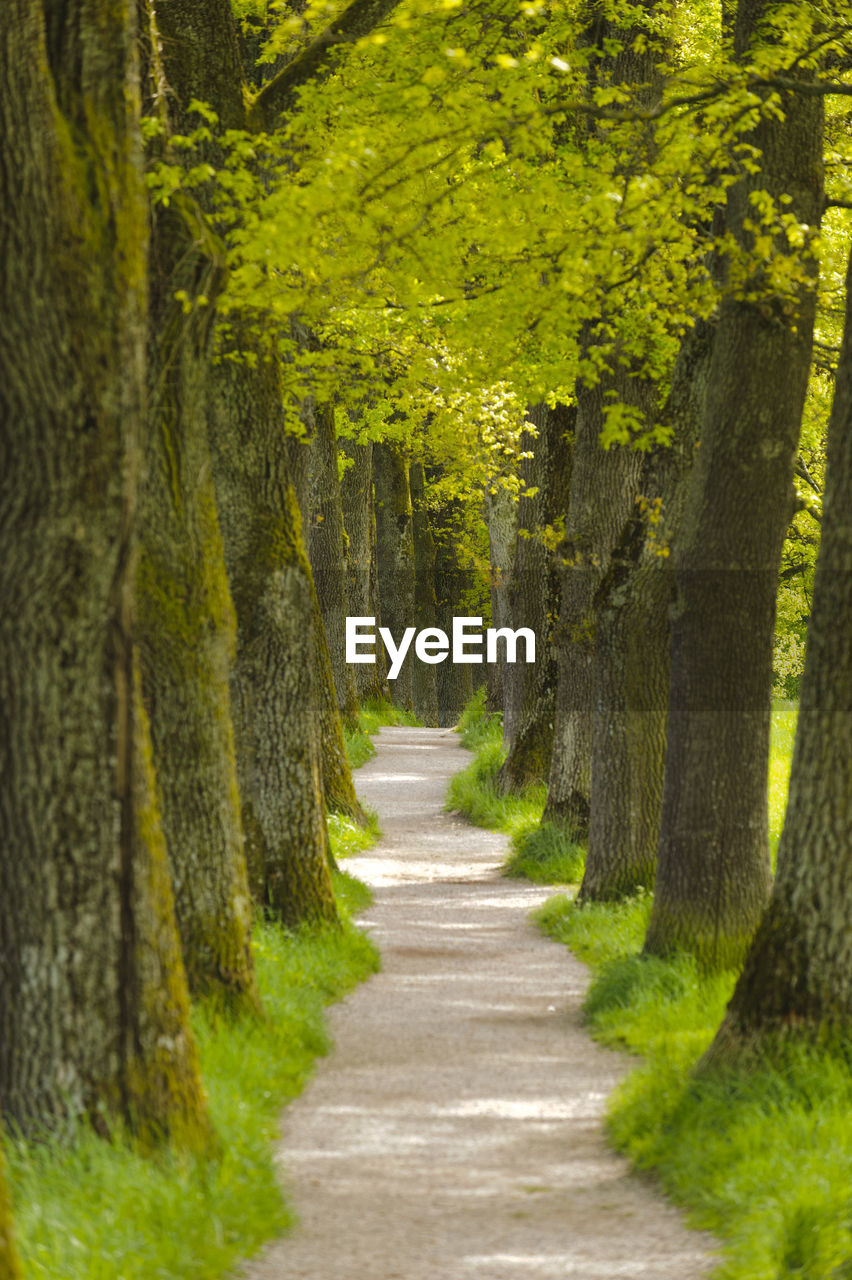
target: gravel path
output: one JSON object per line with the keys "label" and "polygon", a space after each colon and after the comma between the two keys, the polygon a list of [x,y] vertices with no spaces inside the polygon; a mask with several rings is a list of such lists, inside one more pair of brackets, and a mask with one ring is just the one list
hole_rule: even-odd
{"label": "gravel path", "polygon": [[287,1191],[301,1219],[293,1234],[271,1245],[245,1272],[249,1280],[502,1280],[633,1277],[655,1280],[696,1280],[710,1271],[712,1240],[684,1227],[680,1214],[605,1147],[600,1123],[606,1097],[630,1065],[622,1056],[597,1047],[579,1026],[578,1012],[588,980],[586,969],[563,948],[540,936],[525,916],[552,891],[503,879],[496,872],[505,850],[505,837],[473,827],[442,811],[448,779],[471,759],[450,730],[383,728],[377,742],[378,755],[356,774],[359,796],[378,811],[385,838],[349,866],[375,889],[376,901],[363,920],[382,951],[383,970],[330,1012],[336,1048],[284,1117],[280,1161]]}

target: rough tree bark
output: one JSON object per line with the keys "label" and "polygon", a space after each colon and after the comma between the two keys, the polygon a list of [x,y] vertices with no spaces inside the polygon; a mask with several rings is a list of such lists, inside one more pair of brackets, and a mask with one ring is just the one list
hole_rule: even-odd
{"label": "rough tree bark", "polygon": [[0,181],[4,211],[0,227],[0,473],[4,478],[0,507],[6,547],[0,562],[0,700],[3,710],[0,746],[0,1102],[7,1124],[31,1133],[62,1126],[69,1115],[85,1112],[104,1128],[118,1115],[147,1143],[168,1134],[192,1146],[209,1137],[154,784],[149,741],[133,653],[137,483],[144,437],[147,208],[142,173],[135,3],[117,4],[95,15],[89,6],[52,6],[46,24],[42,6],[12,0],[0,10]]}
{"label": "rough tree bark", "polygon": [[318,607],[302,538],[300,515],[289,477],[278,365],[261,358],[256,366],[226,361],[215,367],[210,383],[214,475],[228,571],[237,616],[238,642],[231,684],[238,768],[249,873],[254,895],[286,923],[335,918],[323,807],[316,626]]}
{"label": "rough tree bark", "polygon": [[[596,596],[636,498],[640,461],[628,446],[603,450],[599,444],[606,404],[613,397],[649,416],[656,407],[655,384],[624,365],[617,350],[594,387],[581,378],[576,384],[577,419],[574,461],[565,537],[561,552],[564,567],[557,643],[559,668],[553,747],[544,821],[563,821],[578,838],[587,835],[591,801],[592,669],[596,632]],[[659,95],[661,48],[654,20],[672,6],[652,0],[639,0],[628,28],[593,0],[580,8],[584,29],[580,40],[590,51],[587,67],[587,89],[610,83],[629,87],[637,105],[650,105]],[[598,340],[596,324],[588,323],[581,335],[581,349],[590,356]],[[598,129],[591,116],[583,126],[591,135]],[[652,147],[650,136],[642,145]]]}
{"label": "rough tree bark", "polygon": [[[435,547],[426,500],[425,477],[422,463],[415,462],[410,465],[409,475],[412,509],[415,580],[414,615],[412,621],[418,631],[436,627]],[[412,680],[413,703],[415,714],[421,723],[428,726],[436,726],[438,721],[437,677],[436,666],[415,660],[413,665]]]}
{"label": "rough tree bark", "polygon": [[641,456],[627,445],[603,449],[600,443],[607,394],[615,390],[620,400],[644,411],[650,408],[654,393],[645,379],[632,377],[625,369],[604,375],[593,388],[578,382],[575,439],[565,534],[557,553],[561,566],[560,616],[556,642],[559,672],[551,763],[543,821],[561,821],[579,838],[587,833],[591,788],[592,668],[595,640],[595,597],[607,570],[612,553],[637,498]]}
{"label": "rough tree bark", "polygon": [[[435,566],[436,616],[437,626],[451,637],[454,617],[464,611],[461,605],[470,587],[471,573],[462,563],[457,543],[461,504],[455,499],[449,499],[436,513],[433,529],[435,541]],[[448,659],[437,666],[438,725],[451,726],[456,724],[462,711],[474,692],[474,666],[466,664],[454,664]],[[438,469],[431,475],[440,476]]]}
{"label": "rough tree bark", "polygon": [[[400,641],[405,629],[413,624],[415,605],[415,576],[412,510],[407,461],[403,446],[387,441],[373,445],[373,473],[375,496],[376,539],[379,594],[382,626],[390,629],[396,643]],[[404,710],[413,711],[413,660],[410,650],[398,675],[389,685],[393,702]]]}
{"label": "rough tree bark", "polygon": [[597,620],[593,668],[593,714],[590,821],[585,871],[579,894],[580,901],[611,901],[654,883],[664,772],[669,674],[669,606],[673,591],[669,552],[680,525],[704,407],[713,328],[701,322],[686,338],[674,370],[671,389],[662,418],[672,429],[671,443],[646,453],[639,481],[641,497],[630,516],[595,601]]}
{"label": "rough tree bark", "polygon": [[[518,502],[496,478],[493,492],[487,491],[484,500],[484,511],[489,537],[490,588],[492,626],[496,628],[512,627],[512,621],[509,590],[514,562],[517,531]],[[503,712],[504,742],[508,737],[505,710],[505,689],[510,670],[502,645],[496,663],[488,668],[488,682],[487,709],[492,712]]]}
{"label": "rough tree bark", "polygon": [[310,524],[309,554],[329,652],[338,708],[343,722],[351,728],[358,724],[358,703],[352,666],[345,661],[345,619],[350,612],[347,565],[348,561],[337,459],[337,438],[332,405],[317,407],[315,415],[315,428],[310,448],[311,519]]}
{"label": "rough tree bark", "polygon": [[[673,608],[668,743],[655,901],[646,942],[647,952],[661,955],[679,947],[694,952],[707,967],[740,965],[767,901],[770,879],[767,821],[767,786],[774,618],[779,562],[789,515],[794,464],[809,370],[815,301],[812,287],[797,287],[792,297],[774,292],[762,261],[753,263],[751,280],[723,296],[711,362],[707,407],[675,565],[677,599]],[[766,189],[775,200],[789,196],[788,210],[799,223],[817,228],[823,207],[821,99],[789,92],[780,97],[784,118],[764,112],[751,139],[763,154],[760,171],[742,178],[728,193],[727,228],[746,253],[750,251],[751,192]],[[763,0],[742,0],[738,8],[734,49],[744,55],[771,6]],[[797,253],[778,241],[776,251]]]}
{"label": "rough tree bark", "polygon": [[849,801],[852,769],[852,255],[847,275],[846,320],[828,434],[827,470],[822,523],[786,817],[778,851],[777,872],[768,908],[761,922],[727,1012],[709,1056],[727,1056],[772,1034],[804,1034],[814,1039],[847,1038],[852,1022],[852,812]]}
{"label": "rough tree bark", "polygon": [[[328,722],[326,703],[335,699],[322,683],[330,676],[327,653],[322,664],[318,606],[302,538],[301,519],[291,484],[279,370],[275,356],[252,335],[244,335],[243,349],[255,355],[255,367],[226,360],[215,366],[208,385],[213,470],[229,580],[237,616],[237,650],[231,685],[237,761],[250,882],[254,894],[289,925],[303,919],[332,919],[336,916],[328,871],[328,844],[324,821],[321,730]],[[158,0],[157,11],[168,82],[179,103],[186,104],[194,98],[209,102],[227,127],[245,127],[247,106],[235,21],[228,0]]]}
{"label": "rough tree bark", "polygon": [[498,784],[503,791],[517,790],[548,777],[553,741],[558,670],[554,634],[561,592],[560,576],[548,544],[548,530],[553,531],[566,513],[570,483],[575,415],[574,408],[558,403],[553,410],[542,404],[530,411],[530,419],[539,431],[532,443],[533,456],[524,470],[524,482],[538,490],[532,498],[520,498],[518,533],[510,592],[512,627],[530,627],[536,634],[536,663],[515,663],[508,680],[511,738],[508,754],[498,776]]}
{"label": "rough tree bark", "polygon": [[[251,919],[229,697],[229,676],[235,648],[235,624],[216,509],[207,432],[205,382],[210,366],[210,306],[186,313],[174,296],[179,288],[193,301],[200,293],[214,301],[223,280],[222,250],[195,204],[179,194],[154,214],[149,269],[149,457],[141,504],[138,630],[144,698],[151,725],[160,801],[185,966],[191,994],[213,999],[234,1012],[259,1008],[250,947]],[[155,87],[162,80],[154,39],[150,41],[148,77]]]}

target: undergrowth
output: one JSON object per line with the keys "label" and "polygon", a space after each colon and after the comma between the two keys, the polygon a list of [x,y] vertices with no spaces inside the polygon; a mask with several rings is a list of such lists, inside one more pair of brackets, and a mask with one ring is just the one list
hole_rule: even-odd
{"label": "undergrowth", "polygon": [[479,690],[465,707],[457,726],[464,746],[476,753],[468,768],[451,778],[446,807],[463,814],[476,825],[504,831],[510,836],[512,849],[503,867],[504,874],[541,883],[574,883],[583,876],[584,850],[560,824],[540,823],[547,791],[543,783],[534,784],[519,792],[502,793],[497,786],[497,775],[505,757],[502,741],[502,715],[485,711],[485,690]]}
{"label": "undergrowth", "polygon": [[[723,1245],[715,1280],[852,1280],[852,1055],[797,1042],[765,1046],[762,1056],[697,1068],[722,1019],[737,974],[703,975],[690,956],[679,955],[666,960],[640,955],[652,900],[650,893],[619,903],[578,907],[565,894],[550,899],[536,915],[540,927],[591,965],[594,976],[583,1011],[593,1035],[603,1043],[642,1055],[643,1060],[612,1097],[607,1121],[611,1139],[639,1168],[655,1171],[669,1195],[689,1210],[691,1223],[715,1233]],[[769,782],[771,838],[775,849],[783,818],[795,723],[796,705],[776,703],[773,708],[773,740]]]}

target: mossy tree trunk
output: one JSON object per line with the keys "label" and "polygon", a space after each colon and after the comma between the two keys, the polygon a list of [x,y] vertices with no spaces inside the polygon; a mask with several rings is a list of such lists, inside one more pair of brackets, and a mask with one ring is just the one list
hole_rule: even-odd
{"label": "mossy tree trunk", "polygon": [[[509,591],[515,554],[517,527],[518,502],[496,477],[492,491],[485,491],[484,511],[488,529],[489,544],[491,614],[492,626],[496,628],[512,627],[512,620]],[[504,739],[506,735],[505,702],[504,692],[509,675],[510,664],[506,663],[506,655],[501,645],[497,662],[488,668],[488,686],[487,709],[492,712],[504,712]]]}
{"label": "mossy tree trunk", "polygon": [[611,901],[654,883],[664,772],[669,672],[669,606],[673,591],[670,550],[680,525],[703,412],[712,337],[712,327],[701,322],[686,339],[675,368],[671,390],[662,417],[672,430],[671,443],[646,453],[639,482],[642,497],[629,518],[595,602],[597,621],[593,666],[593,710],[590,819],[585,871],[579,895],[581,901]]}
{"label": "mossy tree trunk", "polygon": [[[415,600],[415,567],[411,495],[409,487],[408,462],[403,445],[387,441],[374,444],[372,453],[375,499],[376,539],[379,595],[382,625],[390,630],[395,642],[399,644],[406,628],[414,624]],[[397,677],[389,681],[391,697],[395,704],[408,711],[413,711],[413,658],[410,650]]]}
{"label": "mossy tree trunk", "polygon": [[318,406],[315,417],[315,429],[310,448],[311,519],[310,523],[309,554],[329,652],[338,708],[344,724],[355,728],[358,718],[358,702],[352,665],[346,663],[345,642],[345,619],[350,612],[348,582],[346,537],[344,529],[337,455],[337,440],[333,405]]}
{"label": "mossy tree trunk", "polygon": [[301,520],[289,475],[278,364],[259,351],[257,365],[225,361],[215,367],[209,382],[214,474],[228,573],[236,611],[238,642],[231,684],[239,779],[249,872],[254,893],[272,912],[290,926],[307,919],[335,919],[323,806],[317,628],[319,612],[301,532]]}
{"label": "mossy tree trunk", "polygon": [[[471,581],[470,571],[463,564],[459,554],[458,531],[461,518],[460,504],[457,499],[450,499],[436,512],[434,525],[436,614],[437,625],[452,639],[453,616],[463,613],[461,603],[467,594]],[[462,711],[474,693],[474,666],[467,664],[453,664],[449,658],[436,667],[438,708],[438,725],[443,726],[455,725]],[[440,477],[440,470],[432,473]]]}
{"label": "mossy tree trunk", "polygon": [[[532,609],[531,617],[536,618],[542,612],[540,603],[545,593],[538,594],[525,605],[519,597],[517,611],[513,599],[519,595],[525,566],[531,557],[541,557],[545,551],[540,535],[530,539],[530,531],[538,529],[538,497],[535,476],[535,446],[547,418],[547,405],[543,404],[527,408],[527,420],[530,425],[521,433],[520,450],[523,455],[519,462],[520,488],[517,505],[515,539],[513,547],[511,576],[506,588],[508,614],[513,626],[517,625],[516,616],[526,615]],[[527,673],[525,665],[516,664],[505,670],[503,678],[503,746],[509,752],[515,739],[522,706],[524,685]],[[536,566],[541,573],[546,562],[542,561],[542,566]]]}
{"label": "mossy tree trunk", "polygon": [[608,393],[614,391],[626,403],[648,408],[649,388],[644,379],[632,379],[625,370],[615,374],[604,374],[596,386],[577,385],[576,429],[571,482],[564,538],[557,552],[561,565],[561,594],[557,646],[559,669],[551,763],[544,820],[563,822],[580,838],[588,832],[591,785],[592,678],[596,621],[595,600],[614,549],[637,498],[641,456],[624,444],[604,451],[600,442]]}
{"label": "mossy tree trunk", "polygon": [[537,490],[531,498],[521,498],[516,548],[510,591],[512,627],[530,627],[536,634],[536,664],[516,662],[509,676],[511,742],[497,782],[503,791],[513,791],[548,777],[553,741],[558,670],[554,636],[561,591],[560,576],[547,542],[567,509],[571,473],[575,411],[562,403],[552,409],[543,404],[530,410],[530,419],[539,431],[532,443],[532,458],[524,473],[525,484]]}
{"label": "mossy tree trunk", "polygon": [[104,1128],[117,1116],[147,1142],[169,1135],[191,1146],[206,1142],[209,1132],[188,1013],[187,993],[133,650],[137,486],[145,434],[145,380],[147,209],[142,173],[136,5],[119,3],[96,15],[86,6],[51,8],[11,0],[0,9],[4,70],[0,83],[1,272],[0,385],[0,516],[8,541],[0,565],[0,698],[4,711],[0,743],[0,853],[4,889],[0,899],[0,1101],[6,1122],[25,1132],[62,1127],[72,1114],[87,1113]]}
{"label": "mossy tree trunk", "polygon": [[[676,599],[673,609],[668,743],[655,900],[646,941],[647,952],[661,955],[680,948],[693,952],[710,968],[740,965],[767,901],[770,879],[767,815],[767,788],[775,601],[782,545],[789,518],[794,466],[810,363],[815,297],[811,284],[796,287],[793,297],[773,293],[762,259],[753,263],[751,280],[723,296],[712,356],[706,412],[675,563]],[[780,96],[784,119],[765,112],[750,139],[762,154],[761,168],[729,189],[726,228],[747,255],[753,250],[748,221],[753,216],[752,191],[765,190],[777,201],[790,198],[786,208],[798,223],[817,228],[823,208],[821,99],[789,92]],[[745,0],[738,7],[735,48],[743,56],[772,6]]]}
{"label": "mossy tree trunk", "polygon": [[[620,350],[611,351],[597,383],[591,386],[581,377],[576,384],[577,420],[573,470],[564,541],[560,551],[563,567],[558,644],[559,673],[553,747],[544,820],[563,822],[581,839],[588,833],[591,793],[592,713],[592,674],[596,636],[596,595],[608,569],[610,557],[628,520],[636,498],[640,461],[628,445],[603,450],[600,443],[607,404],[613,399],[638,410],[641,416],[652,416],[656,407],[655,383],[630,369]],[[628,90],[638,106],[649,107],[659,96],[662,55],[657,23],[673,6],[653,0],[643,0],[630,12],[631,24],[625,27],[621,15],[610,16],[596,3],[581,5],[582,43],[587,48],[586,87],[590,95],[600,86],[617,85]],[[594,360],[596,344],[609,339],[612,318],[604,314],[599,325],[588,322],[580,339],[584,357]],[[588,136],[600,135],[599,127],[590,115],[581,126]],[[652,151],[651,130],[644,144]]]}
{"label": "mossy tree trunk", "polygon": [[[419,630],[436,627],[435,549],[426,497],[425,477],[422,462],[413,462],[410,467],[409,478],[413,517],[413,536],[415,571],[415,592],[413,625]],[[412,676],[413,705],[416,716],[425,726],[438,725],[438,711],[436,666],[415,659]]]}
{"label": "mossy tree trunk", "polygon": [[[180,194],[155,213],[150,257],[149,388],[150,451],[141,505],[140,565],[137,600],[143,694],[150,719],[160,800],[185,965],[192,995],[211,998],[234,1012],[259,1008],[250,947],[251,916],[230,708],[229,679],[237,639],[217,514],[207,433],[206,379],[210,365],[210,306],[187,313],[174,297],[179,288],[191,301],[201,294],[213,303],[224,278],[221,247],[206,225],[201,210]],[[159,83],[156,48],[151,48],[150,80]]]}
{"label": "mossy tree trunk", "polygon": [[[335,920],[336,913],[328,867],[328,842],[323,810],[317,622],[319,613],[290,474],[279,365],[274,351],[246,332],[239,346],[253,361],[215,363],[208,379],[208,419],[216,499],[237,626],[236,654],[231,675],[232,713],[249,882],[256,898],[289,926],[305,920]],[[158,0],[157,14],[168,83],[182,109],[194,98],[210,103],[228,128],[246,127],[247,105],[236,23],[228,0],[212,0],[202,7],[197,0]]]}
{"label": "mossy tree trunk", "polygon": [[[375,617],[380,622],[373,587],[373,578],[375,563],[375,519],[373,507],[372,472],[372,442],[360,442],[345,438],[340,441],[342,449],[351,462],[344,472],[341,484],[341,497],[344,526],[348,543],[347,565],[350,612],[352,616]],[[362,701],[387,695],[387,689],[383,687],[384,666],[382,645],[376,645],[376,664],[356,664],[353,669],[358,696]]]}
{"label": "mossy tree trunk", "polygon": [[803,1035],[822,1042],[834,1039],[847,1045],[852,1022],[852,809],[849,802],[852,773],[852,255],[847,273],[846,320],[828,434],[827,470],[822,523],[786,817],[778,850],[777,871],[770,900],[709,1058],[728,1056],[774,1035]]}

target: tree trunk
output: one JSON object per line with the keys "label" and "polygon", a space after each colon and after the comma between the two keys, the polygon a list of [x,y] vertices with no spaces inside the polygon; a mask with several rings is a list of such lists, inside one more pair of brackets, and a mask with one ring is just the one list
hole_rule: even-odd
{"label": "tree trunk", "polygon": [[554,646],[554,625],[559,611],[560,579],[548,543],[567,508],[575,415],[573,409],[559,403],[553,410],[542,404],[531,411],[531,419],[538,428],[538,435],[532,443],[533,459],[523,478],[538,490],[532,498],[522,498],[513,575],[509,594],[513,627],[529,627],[536,633],[536,664],[515,663],[510,680],[512,738],[509,751],[497,781],[503,791],[515,791],[548,777],[553,741],[558,668]]}
{"label": "tree trunk", "polygon": [[141,551],[138,596],[140,654],[144,697],[151,725],[161,807],[185,966],[192,995],[213,998],[233,1011],[259,1009],[250,945],[251,916],[230,709],[229,680],[235,645],[235,624],[216,509],[207,432],[205,382],[210,366],[210,308],[198,309],[187,316],[174,297],[179,288],[193,299],[200,293],[213,300],[223,280],[222,251],[194,204],[179,194],[155,216],[150,271],[149,415],[151,448],[141,511]]}
{"label": "tree trunk", "polygon": [[647,410],[653,393],[648,382],[621,369],[616,373],[606,373],[594,388],[578,382],[575,444],[564,539],[557,553],[562,565],[560,614],[556,645],[559,667],[553,746],[544,821],[562,821],[579,837],[587,835],[591,785],[592,671],[595,640],[595,600],[612,554],[637,498],[641,456],[627,445],[604,449],[600,442],[608,393],[615,391],[621,401]]}
{"label": "tree trunk", "polygon": [[[350,612],[352,616],[375,617],[379,623],[372,581],[375,558],[375,523],[372,494],[372,442],[360,443],[350,439],[343,439],[340,446],[353,463],[344,472],[341,484],[341,497],[344,526],[348,541],[348,583]],[[385,670],[382,645],[377,645],[375,664],[357,664],[353,667],[357,694],[361,701],[380,698],[388,694],[382,683]]]}
{"label": "tree trunk", "polygon": [[[225,360],[213,367],[208,386],[213,472],[229,582],[237,616],[237,651],[231,679],[232,710],[250,886],[254,895],[289,926],[310,919],[337,919],[328,869],[328,843],[323,811],[320,732],[322,683],[329,671],[318,663],[317,601],[302,538],[301,519],[292,485],[277,356],[251,335],[243,335],[241,350],[253,355],[257,366]],[[157,12],[168,82],[182,108],[194,98],[211,103],[226,127],[245,128],[247,105],[236,23],[228,0],[158,0]]]}
{"label": "tree trunk", "polygon": [[761,922],[710,1057],[725,1056],[772,1033],[803,1033],[822,1042],[832,1036],[848,1037],[852,1019],[852,815],[849,786],[852,775],[852,255],[847,274],[846,322],[828,434],[826,483],[822,523],[786,817],[778,851],[777,872],[769,906]]}
{"label": "tree trunk", "polygon": [[[494,491],[485,493],[484,510],[489,536],[490,592],[492,626],[496,628],[513,627],[509,591],[515,554],[517,527],[518,503],[497,479],[494,484]],[[488,684],[487,707],[490,712],[503,712],[504,741],[507,733],[504,692],[509,678],[509,667],[502,645],[498,652],[498,661],[488,668]]]}
{"label": "tree trunk", "polygon": [[[409,475],[413,515],[413,536],[415,571],[415,604],[413,622],[418,631],[436,627],[435,547],[426,500],[424,470],[421,462],[411,463]],[[428,726],[437,726],[438,720],[437,680],[436,666],[419,661],[415,657],[412,674],[413,702],[415,714],[421,723]]]}
{"label": "tree trunk", "polygon": [[344,724],[352,728],[358,724],[358,704],[352,666],[346,662],[345,641],[345,620],[350,611],[348,593],[347,558],[337,460],[337,442],[333,406],[327,405],[316,409],[315,430],[310,448],[311,459],[310,478],[311,498],[310,557],[330,658],[338,709]]}
{"label": "tree trunk", "polygon": [[[580,839],[588,833],[591,793],[592,711],[592,671],[596,630],[595,598],[607,572],[611,554],[630,515],[637,492],[640,461],[627,446],[602,450],[599,442],[606,405],[612,397],[647,416],[655,411],[655,390],[652,381],[632,372],[616,349],[595,387],[580,379],[576,385],[577,435],[563,555],[564,567],[557,646],[559,670],[553,749],[544,820],[562,820]],[[642,0],[630,12],[631,26],[621,25],[628,14],[609,17],[597,2],[582,6],[580,16],[584,25],[579,42],[589,50],[585,83],[589,97],[598,86],[616,85],[628,90],[635,105],[646,109],[659,99],[664,52],[657,25],[672,4]],[[597,327],[589,322],[581,336],[581,349],[587,358],[595,354]],[[599,124],[589,115],[580,130],[602,142]],[[653,126],[646,125],[645,147],[653,150]],[[613,328],[604,322],[603,331]]]}
{"label": "tree trunk", "polygon": [[[434,530],[435,542],[435,567],[436,615],[437,625],[451,638],[454,616],[462,612],[461,604],[470,586],[470,573],[461,563],[458,547],[459,509],[460,503],[456,500],[449,500],[436,515]],[[474,666],[467,664],[453,664],[449,657],[436,668],[438,708],[438,724],[444,728],[455,725],[474,692]]]}
{"label": "tree trunk", "polygon": [[[376,537],[379,594],[382,625],[390,630],[396,644],[400,642],[406,628],[413,625],[415,608],[415,578],[412,509],[407,462],[402,445],[391,442],[382,442],[373,445],[373,474],[375,490]],[[393,702],[405,710],[413,711],[413,658],[410,650],[397,677],[388,681]]]}
{"label": "tree trunk", "polygon": [[[678,948],[690,950],[709,968],[740,965],[766,903],[770,880],[767,817],[767,786],[774,619],[779,563],[789,514],[794,465],[810,362],[814,309],[814,289],[799,286],[793,299],[772,293],[762,260],[754,263],[752,279],[723,296],[712,357],[706,414],[675,565],[677,598],[673,609],[668,744],[655,902],[645,945],[649,953],[664,954]],[[761,171],[740,180],[728,194],[727,227],[746,253],[750,252],[751,191],[766,189],[775,200],[790,196],[789,211],[797,222],[817,227],[822,208],[822,100],[794,93],[781,96],[786,118],[763,115],[752,139],[763,155]],[[771,6],[744,0],[738,11],[736,49],[741,55]]]}
{"label": "tree trunk", "polygon": [[579,895],[581,901],[611,901],[654,884],[664,770],[669,672],[669,604],[674,590],[668,553],[680,525],[705,402],[712,330],[702,322],[687,337],[677,362],[663,419],[672,429],[672,442],[646,453],[640,478],[641,499],[632,512],[595,603],[597,623],[593,665],[593,717],[590,820],[585,872]]}
{"label": "tree trunk", "polygon": [[4,320],[0,337],[0,466],[5,482],[0,501],[7,550],[0,561],[0,692],[4,729],[0,734],[0,855],[4,888],[0,901],[0,1088],[5,1118],[17,1129],[42,1132],[83,1111],[104,1125],[116,1114],[146,1141],[169,1134],[194,1146],[209,1136],[162,839],[132,651],[136,493],[144,420],[147,215],[141,161],[135,7],[115,7],[97,22],[79,13],[44,25],[41,8],[13,0],[0,11],[5,74],[0,83],[0,167],[4,216],[0,229],[0,295]]}
{"label": "tree trunk", "polygon": [[231,684],[238,769],[249,874],[254,894],[289,926],[310,919],[336,919],[327,858],[327,837],[323,813],[316,623],[318,607],[302,539],[299,511],[289,478],[278,365],[259,353],[256,366],[225,361],[215,366],[210,381],[214,476],[229,578],[237,617],[238,642]]}

